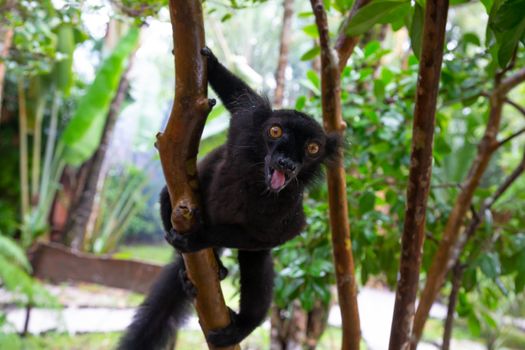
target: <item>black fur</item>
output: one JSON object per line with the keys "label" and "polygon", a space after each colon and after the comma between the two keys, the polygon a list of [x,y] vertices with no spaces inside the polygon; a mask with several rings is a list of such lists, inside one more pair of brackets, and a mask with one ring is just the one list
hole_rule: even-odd
{"label": "black fur", "polygon": [[[311,117],[294,110],[273,110],[267,100],[260,96],[218,62],[209,49],[203,49],[203,53],[208,59],[208,78],[210,84],[232,115],[227,142],[206,156],[199,164],[198,169],[204,210],[203,220],[204,226],[196,232],[181,235],[173,229],[170,221],[171,207],[167,190],[161,192],[161,214],[168,242],[181,252],[191,252],[211,247],[217,251],[223,248],[239,248],[238,256],[241,288],[239,313],[232,312],[232,323],[226,328],[211,331],[207,336],[208,341],[216,346],[225,346],[240,342],[264,321],[271,303],[274,273],[270,250],[298,235],[305,224],[302,202],[304,189],[320,175],[322,163],[327,163],[339,154],[340,138],[336,135],[326,135],[320,125]],[[189,310],[188,305],[192,298],[191,288],[184,281],[184,267],[179,257],[175,263],[169,266],[154,287],[151,293],[139,310],[120,345],[120,349],[162,349],[166,344],[172,331],[182,323]],[[269,130],[276,125],[283,133],[278,137],[272,137]],[[306,150],[313,141],[318,147],[318,152],[312,155]]]}

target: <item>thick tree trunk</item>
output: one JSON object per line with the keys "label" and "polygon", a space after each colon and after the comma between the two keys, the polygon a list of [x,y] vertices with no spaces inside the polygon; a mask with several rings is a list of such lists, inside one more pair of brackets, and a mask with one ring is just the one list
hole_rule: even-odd
{"label": "thick tree trunk", "polygon": [[459,252],[455,250],[465,215],[469,209],[475,192],[494,152],[500,145],[497,139],[500,126],[503,104],[508,92],[525,80],[525,67],[511,76],[496,83],[494,90],[489,97],[490,109],[489,118],[486,129],[478,148],[478,152],[472,164],[466,179],[461,186],[461,191],[458,196],[451,212],[444,230],[443,236],[433,260],[429,271],[424,289],[421,295],[414,322],[414,333],[412,349],[415,349],[420,338],[431,307],[443,284],[447,273],[453,265]]}
{"label": "thick tree trunk", "polygon": [[285,83],[285,73],[288,62],[288,56],[292,33],[291,30],[293,10],[293,0],[284,0],[283,5],[284,9],[283,16],[283,21],[280,39],[280,46],[278,64],[275,75],[276,79],[276,86],[274,94],[274,103],[275,108],[281,108],[283,103]]}
{"label": "thick tree trunk", "polygon": [[[357,301],[357,289],[354,272],[354,265],[348,215],[348,205],[346,197],[346,177],[343,159],[342,153],[338,160],[327,172],[327,177],[329,200],[329,212],[333,251],[340,309],[341,310],[343,335],[342,350],[358,350],[360,346],[360,325]],[[327,132],[337,132],[342,135],[346,126],[342,118],[341,108],[340,65],[334,51],[330,45],[329,31],[326,13],[324,9],[323,0],[311,0],[311,5],[314,13],[319,34],[321,51],[321,59],[322,107],[324,126]]]}
{"label": "thick tree trunk", "polygon": [[129,86],[128,74],[132,64],[132,58],[131,57],[128,65],[120,80],[118,89],[116,94],[112,101],[101,138],[100,145],[89,161],[89,166],[86,179],[80,196],[69,213],[68,218],[68,222],[65,229],[67,240],[71,243],[71,247],[80,250],[85,250],[86,244],[89,240],[86,235],[90,218],[93,214],[99,183],[103,174],[102,170],[106,155],[108,149],[113,135],[113,131],[117,121],[126,92]]}
{"label": "thick tree trunk", "polygon": [[[162,166],[173,210],[172,215],[172,226],[179,232],[188,232],[197,224],[196,217],[200,205],[196,159],[200,139],[205,122],[212,105],[207,98],[206,64],[200,52],[205,45],[204,29],[201,2],[196,0],[169,0],[169,7],[173,33],[176,79],[175,98],[170,117],[164,132],[157,135],[156,147],[158,148]],[[207,249],[195,253],[183,254],[188,276],[197,289],[196,308],[202,330],[206,335],[210,329],[224,328],[230,324],[230,313],[226,306],[220,286],[217,262],[212,249]],[[239,349],[238,344],[224,349]]]}
{"label": "thick tree trunk", "polygon": [[418,82],[413,124],[411,160],[407,192],[406,208],[405,213],[399,278],[397,288],[391,331],[389,350],[399,350],[409,348],[419,277],[419,271],[421,263],[421,252],[425,234],[426,210],[432,171],[432,155],[436,106],[440,77],[445,35],[445,29],[448,10],[448,0],[427,1],[426,7],[422,41],[421,59],[419,67]]}

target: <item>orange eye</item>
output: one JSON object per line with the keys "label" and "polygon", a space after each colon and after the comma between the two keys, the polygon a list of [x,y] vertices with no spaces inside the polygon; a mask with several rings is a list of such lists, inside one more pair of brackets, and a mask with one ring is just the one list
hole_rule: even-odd
{"label": "orange eye", "polygon": [[281,137],[283,133],[283,131],[281,127],[277,125],[273,125],[269,130],[268,132],[270,137],[274,138],[272,139],[277,139]]}
{"label": "orange eye", "polygon": [[310,155],[314,155],[318,153],[320,149],[320,148],[319,144],[315,142],[312,142],[307,145],[307,151]]}

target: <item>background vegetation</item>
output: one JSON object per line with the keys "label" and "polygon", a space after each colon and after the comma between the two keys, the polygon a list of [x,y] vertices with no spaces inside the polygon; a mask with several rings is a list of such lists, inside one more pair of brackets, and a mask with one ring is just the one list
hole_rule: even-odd
{"label": "background vegetation", "polygon": [[[87,252],[163,262],[170,252],[135,244],[164,245],[158,218],[157,194],[164,183],[153,143],[156,132],[164,127],[171,102],[173,82],[171,31],[165,1],[132,1],[18,1],[0,0],[0,45],[1,85],[0,146],[0,275],[2,290],[12,292],[6,307],[60,307],[60,302],[48,292],[48,286],[31,277],[32,268],[27,256],[38,241],[60,242]],[[394,290],[397,279],[410,157],[411,132],[418,71],[424,1],[374,0],[354,17],[348,33],[362,36],[341,76],[343,115],[346,125],[345,165],[353,252],[359,286]],[[505,180],[517,169],[523,171],[525,144],[525,84],[518,84],[502,99],[502,117],[494,135],[501,144],[493,150],[461,224],[461,231],[477,223],[461,251],[455,272],[449,274],[437,300],[446,304],[452,294],[457,315],[455,338],[469,338],[489,348],[524,348],[525,228],[525,176],[517,177],[493,204],[487,205]],[[504,79],[520,73],[525,68],[525,2],[518,0],[451,1],[437,109],[431,190],[427,211],[420,291],[427,281],[427,274],[442,239],[448,219],[480,150],[495,102],[490,97]],[[336,304],[327,211],[327,190],[321,182],[309,191],[304,202],[309,224],[302,236],[274,250],[277,274],[272,326],[283,339],[299,338],[304,347],[315,347],[325,328],[330,307]],[[272,98],[275,88],[283,9],[281,1],[220,1],[204,1],[207,43],[227,66]],[[291,38],[285,73],[284,105],[301,110],[321,119],[321,96],[318,35],[309,2],[293,1]],[[4,311],[0,311],[0,348],[68,348],[55,334],[21,341]],[[211,112],[202,140],[200,157],[224,141],[229,117],[221,105]],[[353,4],[351,0],[325,1],[334,38]],[[442,324],[433,319],[427,325],[424,340],[441,343]],[[106,337],[95,335],[83,348],[107,348]],[[284,331],[291,319],[318,325],[313,328],[296,324],[298,331]],[[271,341],[265,330],[253,347],[266,348]],[[336,330],[329,327],[327,335],[339,337]]]}

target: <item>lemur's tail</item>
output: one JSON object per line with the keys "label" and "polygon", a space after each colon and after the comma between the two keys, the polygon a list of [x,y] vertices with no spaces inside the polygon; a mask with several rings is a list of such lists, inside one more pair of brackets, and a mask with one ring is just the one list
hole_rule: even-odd
{"label": "lemur's tail", "polygon": [[136,313],[132,322],[121,339],[118,348],[120,350],[139,350],[149,349],[154,350],[161,349],[165,349],[167,345],[175,334],[176,329],[181,326],[191,311],[191,299],[183,288],[180,277],[181,272],[184,268],[184,263],[179,255],[175,261],[165,267],[151,289],[149,294]]}

